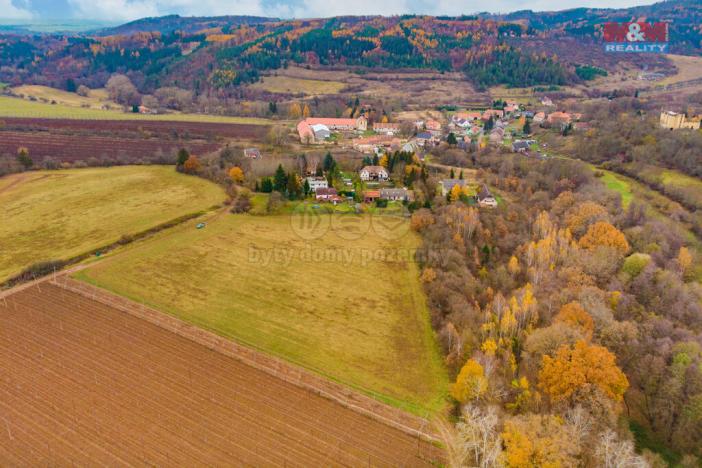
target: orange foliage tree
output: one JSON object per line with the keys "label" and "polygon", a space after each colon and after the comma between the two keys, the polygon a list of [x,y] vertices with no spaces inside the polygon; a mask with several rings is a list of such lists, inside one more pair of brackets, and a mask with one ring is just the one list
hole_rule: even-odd
{"label": "orange foliage tree", "polygon": [[240,167],[234,166],[229,171],[229,176],[232,180],[233,181],[237,183],[240,183],[244,181],[244,173],[242,169]]}
{"label": "orange foliage tree", "polygon": [[188,159],[185,162],[183,166],[184,167],[184,171],[189,174],[192,174],[198,171],[200,167],[200,163],[198,158],[194,155],[190,155]]}
{"label": "orange foliage tree", "polygon": [[616,364],[615,356],[603,346],[591,345],[580,339],[573,347],[564,345],[559,348],[554,358],[544,354],[542,368],[539,374],[539,386],[550,398],[555,403],[571,400],[576,392],[588,386],[595,386],[607,397],[617,402],[621,401],[625,392],[629,385],[626,377]]}
{"label": "orange foliage tree", "polygon": [[630,247],[624,234],[608,222],[600,221],[590,226],[585,234],[579,241],[579,247],[590,250],[600,247],[609,247],[613,248],[618,252],[623,255],[629,251]]}
{"label": "orange foliage tree", "polygon": [[583,331],[585,336],[589,339],[592,337],[594,326],[594,322],[592,318],[578,302],[571,302],[562,307],[554,320],[557,323],[563,323]]}

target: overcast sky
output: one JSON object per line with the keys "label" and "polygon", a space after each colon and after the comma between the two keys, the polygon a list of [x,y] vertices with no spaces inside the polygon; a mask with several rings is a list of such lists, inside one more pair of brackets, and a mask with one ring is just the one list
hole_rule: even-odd
{"label": "overcast sky", "polygon": [[271,0],[0,0],[0,19],[41,21],[59,19],[82,19],[116,21],[125,21],[151,16],[158,16],[175,13],[185,16],[254,15],[286,18],[321,17],[340,15],[358,15],[419,13],[437,15],[458,15],[485,11],[496,12],[506,12],[524,9],[543,10],[564,9],[583,6],[616,8],[652,3],[654,0],[561,0],[557,2],[550,0],[494,0],[486,1],[464,0]]}

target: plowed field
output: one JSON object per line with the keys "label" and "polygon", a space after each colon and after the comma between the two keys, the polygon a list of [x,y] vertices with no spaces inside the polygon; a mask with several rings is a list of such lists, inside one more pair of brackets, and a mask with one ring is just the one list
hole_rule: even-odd
{"label": "plowed field", "polygon": [[437,448],[408,435],[151,324],[74,293],[43,282],[0,301],[0,465],[34,466],[39,465],[136,465],[197,466],[201,465],[310,466],[423,466],[441,456]]}

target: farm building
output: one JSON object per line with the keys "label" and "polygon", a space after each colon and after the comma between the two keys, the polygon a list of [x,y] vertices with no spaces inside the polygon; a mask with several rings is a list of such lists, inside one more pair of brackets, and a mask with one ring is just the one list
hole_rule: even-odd
{"label": "farm building", "polygon": [[397,201],[410,201],[411,197],[411,192],[405,188],[394,188],[390,189],[380,189],[380,199],[386,200]]}
{"label": "farm building", "polygon": [[482,207],[494,208],[497,207],[497,201],[490,191],[486,185],[483,185],[476,198],[477,198],[478,204]]}
{"label": "farm building", "polygon": [[368,122],[364,115],[355,119],[351,118],[308,118],[298,123],[297,128],[301,142],[306,143],[318,143],[329,137],[332,131],[366,131]]}
{"label": "farm building", "polygon": [[400,123],[379,123],[377,122],[373,124],[373,130],[378,133],[383,133],[389,135],[393,135],[400,132]]}
{"label": "farm building", "polygon": [[336,189],[332,188],[317,188],[315,191],[315,199],[322,201],[326,201],[338,196]]}
{"label": "farm building", "polygon": [[326,178],[322,177],[307,177],[306,180],[311,190],[312,191],[316,191],[317,189],[324,188],[328,188],[328,182]]}
{"label": "farm building", "polygon": [[247,148],[245,149],[244,150],[244,156],[251,159],[259,159],[261,158],[261,154],[258,148]]}
{"label": "farm building", "polygon": [[374,202],[378,199],[382,197],[379,190],[368,190],[363,192],[363,198],[365,203],[370,203]]}
{"label": "farm building", "polygon": [[361,180],[366,181],[385,181],[389,179],[389,175],[386,169],[382,166],[364,166],[359,173]]}
{"label": "farm building", "polygon": [[660,127],[672,130],[681,129],[699,129],[701,124],[702,117],[698,116],[689,119],[685,114],[669,111],[660,113]]}

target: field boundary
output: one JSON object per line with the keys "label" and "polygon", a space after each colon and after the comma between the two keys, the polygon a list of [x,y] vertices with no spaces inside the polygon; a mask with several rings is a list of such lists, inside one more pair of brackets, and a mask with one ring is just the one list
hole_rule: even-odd
{"label": "field boundary", "polygon": [[49,283],[144,320],[215,351],[238,360],[243,363],[277,378],[335,402],[345,407],[413,436],[432,443],[439,443],[440,439],[429,431],[430,421],[385,404],[359,392],[294,365],[187,323],[157,310],[92,285],[69,278],[66,273],[49,280]]}

